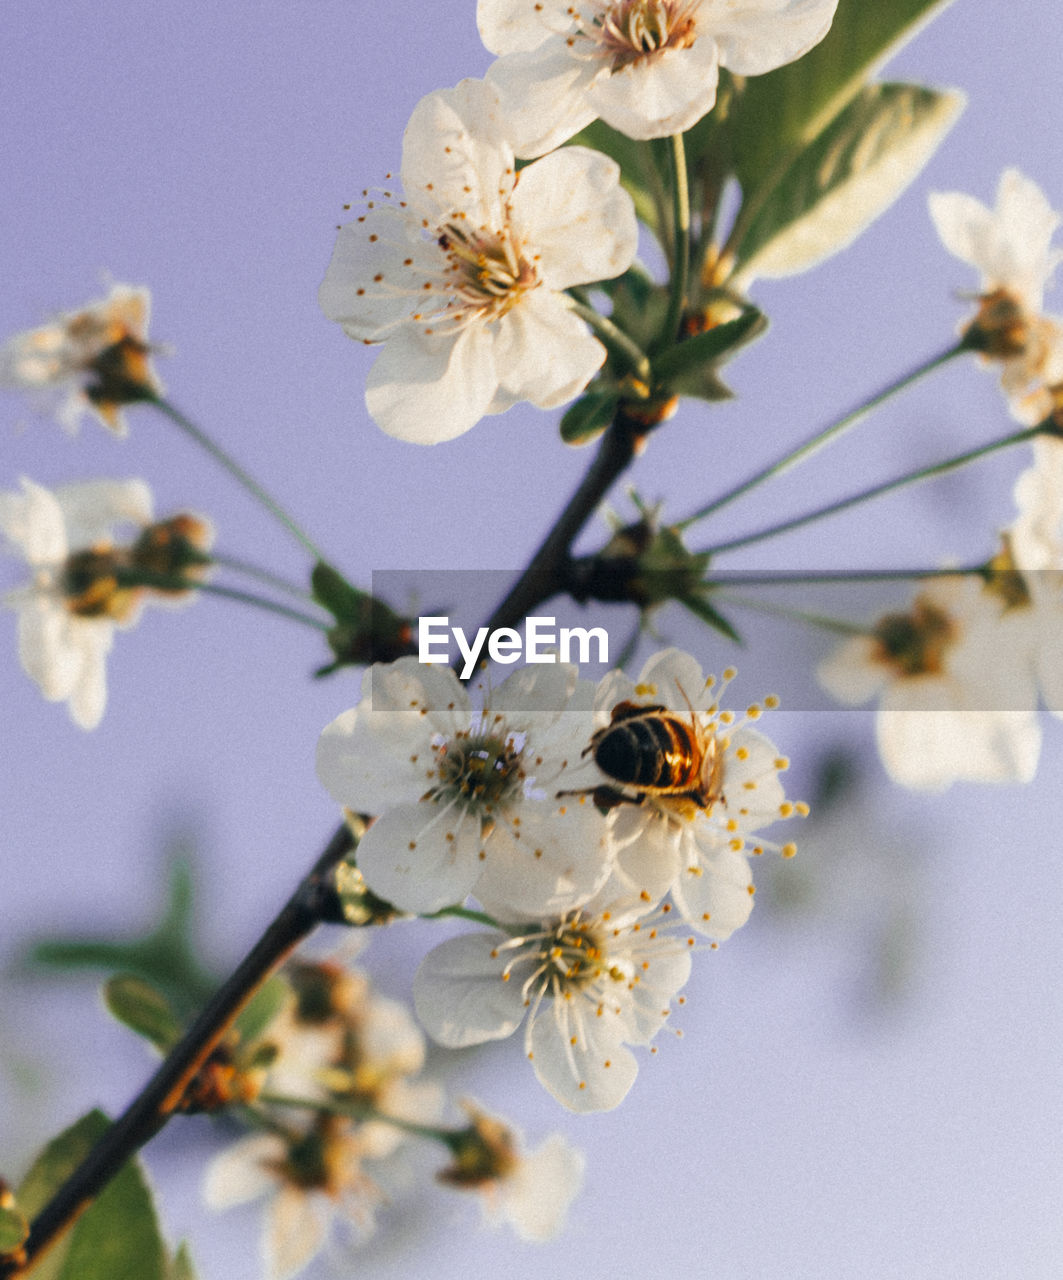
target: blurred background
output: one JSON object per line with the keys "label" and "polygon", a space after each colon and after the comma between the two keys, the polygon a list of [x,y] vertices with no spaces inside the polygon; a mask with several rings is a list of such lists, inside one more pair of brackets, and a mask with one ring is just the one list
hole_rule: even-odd
{"label": "blurred background", "polygon": [[[1063,1271],[1059,821],[1063,731],[1048,723],[1038,779],[1028,790],[956,787],[940,797],[909,794],[889,785],[874,754],[871,712],[828,709],[809,673],[834,641],[783,622],[736,615],[748,643],[741,651],[672,610],[656,618],[661,637],[692,649],[708,669],[739,665],[738,703],[777,691],[785,707],[766,728],[794,762],[788,789],[822,804],[803,830],[798,860],[758,868],[757,908],[748,927],[694,966],[678,1040],[663,1035],[623,1107],[606,1115],[572,1118],[537,1086],[515,1040],[480,1053],[432,1059],[437,1078],[516,1120],[534,1142],[559,1127],[588,1154],[587,1184],[558,1243],[536,1248],[479,1228],[477,1205],[433,1187],[384,1215],[379,1237],[339,1266],[369,1277],[474,1275],[494,1267],[519,1280],[562,1269],[623,1279],[653,1273],[744,1277],[1056,1277]],[[383,435],[365,416],[361,391],[372,356],[319,314],[315,298],[344,204],[398,168],[403,125],[421,95],[487,68],[469,3],[218,0],[210,7],[70,0],[61,12],[16,0],[6,7],[0,97],[4,219],[0,336],[31,327],[105,292],[109,278],[152,288],[152,338],[173,351],[158,365],[171,397],[273,490],[357,584],[378,570],[520,569],[591,457],[559,443],[555,416],[519,407],[439,449],[404,445]],[[327,656],[312,631],[207,597],[183,612],[152,611],[114,646],[104,723],[85,735],[17,667],[14,617],[0,618],[0,688],[6,731],[0,743],[0,1172],[15,1180],[41,1142],[93,1104],[120,1111],[153,1066],[142,1045],[103,1014],[95,979],[28,977],[20,957],[42,935],[144,933],[160,918],[174,849],[192,858],[203,963],[223,973],[249,946],[326,841],[337,815],[313,773],[313,750],[323,725],[357,700],[359,672],[309,679]],[[1054,0],[957,0],[890,63],[888,75],[966,91],[968,109],[922,177],[852,248],[804,277],[753,286],[773,328],[728,368],[734,402],[685,406],[629,473],[640,494],[678,517],[949,342],[977,279],[939,245],[925,208],[929,190],[964,190],[992,203],[1001,169],[1017,165],[1063,207],[1061,33]],[[222,549],[300,578],[308,566],[280,529],[166,421],[141,408],[122,443],[89,424],[73,442],[13,394],[3,395],[4,489],[25,475],[48,486],[93,477],[146,477],[162,516],[185,507],[211,516]],[[986,557],[1013,512],[1011,485],[1027,457],[1008,454],[959,475],[730,557],[725,567],[770,570],[905,566]],[[946,368],[803,469],[722,516],[711,535],[731,536],[990,438],[1008,426],[994,378],[967,360]],[[203,1280],[255,1280],[259,1207],[211,1217],[199,1198],[203,1163],[219,1142],[206,1120],[167,1130],[145,1153],[171,1239],[187,1236]],[[363,961],[382,990],[401,999],[437,932],[424,923],[377,934]],[[601,544],[602,523],[580,545]]]}

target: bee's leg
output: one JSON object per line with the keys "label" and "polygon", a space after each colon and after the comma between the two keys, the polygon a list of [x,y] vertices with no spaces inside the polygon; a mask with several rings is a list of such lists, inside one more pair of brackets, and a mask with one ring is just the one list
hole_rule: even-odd
{"label": "bee's leg", "polygon": [[633,797],[613,787],[607,785],[603,785],[598,787],[556,792],[556,797],[590,795],[595,806],[604,812],[623,804],[641,803],[643,795]]}

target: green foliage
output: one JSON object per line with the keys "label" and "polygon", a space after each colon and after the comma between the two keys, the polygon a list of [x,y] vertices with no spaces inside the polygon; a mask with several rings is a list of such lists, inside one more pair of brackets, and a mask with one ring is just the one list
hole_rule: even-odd
{"label": "green foliage", "polygon": [[919,172],[957,119],[964,97],[956,92],[939,92],[910,84],[884,83],[864,87],[812,143],[799,152],[789,168],[758,205],[739,240],[732,245],[743,282],[758,276],[780,277],[802,271],[849,244],[881,213],[890,206]]}
{"label": "green foliage", "polygon": [[[697,384],[712,369],[734,354],[737,350],[763,332],[767,324],[766,317],[756,307],[746,306],[742,314],[735,319],[719,324],[677,344],[655,359],[653,365],[655,380],[661,385],[686,394],[699,394],[695,391],[686,391],[684,386]],[[719,399],[721,395],[704,397]],[[723,395],[730,394],[723,387]]]}
{"label": "green foliage", "polygon": [[182,1242],[170,1263],[165,1280],[197,1280],[197,1278],[186,1243]]}
{"label": "green foliage", "polygon": [[164,993],[181,1019],[200,1007],[217,986],[217,978],[199,963],[193,932],[195,919],[195,879],[192,859],[178,848],[170,857],[168,894],[159,923],[145,933],[131,939],[60,937],[44,939],[30,946],[23,960],[32,968],[61,970],[86,969],[127,972],[143,979]]}
{"label": "green foliage", "polygon": [[945,8],[948,0],[841,0],[827,38],[801,58],[768,74],[748,79],[731,110],[736,173],[747,201],[766,187],[774,187],[799,150],[818,137],[856,95],[892,52],[923,24]]}
{"label": "green foliage", "polygon": [[120,1022],[151,1043],[164,1055],[180,1040],[181,1025],[165,995],[145,980],[131,974],[120,974],[110,979],[104,986],[104,1000],[109,1012]]}
{"label": "green foliage", "polygon": [[312,570],[311,583],[313,597],[340,622],[356,621],[361,617],[367,594],[353,587],[335,568],[323,561],[318,561]]}
{"label": "green foliage", "polygon": [[737,644],[743,644],[741,635],[731,623],[712,605],[704,594],[684,596],[679,602],[699,619]]}
{"label": "green foliage", "polygon": [[[117,1174],[67,1233],[27,1274],[27,1280],[169,1280],[167,1253],[161,1238],[150,1191],[138,1164],[131,1161]],[[47,1144],[35,1161],[18,1191],[18,1203],[29,1216],[35,1216],[78,1166],[109,1126],[107,1116],[95,1109]]]}
{"label": "green foliage", "polygon": [[334,659],[314,672],[319,679],[347,665],[367,665],[373,662],[390,662],[405,654],[416,652],[411,621],[394,612],[386,603],[354,587],[335,569],[324,561],[317,561],[312,572],[311,583],[314,599],[335,617],[337,624],[326,634]]}
{"label": "green foliage", "polygon": [[620,402],[620,395],[615,387],[604,386],[596,389],[592,387],[565,412],[560,423],[561,438],[568,444],[579,445],[587,443],[603,432],[611,421]]}

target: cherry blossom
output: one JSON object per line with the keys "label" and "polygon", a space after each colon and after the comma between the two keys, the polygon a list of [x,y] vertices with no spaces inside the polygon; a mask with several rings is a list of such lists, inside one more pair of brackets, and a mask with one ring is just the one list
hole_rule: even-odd
{"label": "cherry blossom", "polygon": [[530,0],[479,0],[477,18],[483,44],[498,57],[486,77],[499,91],[515,154],[529,158],[555,149],[597,117],[629,137],[644,140],[684,132],[714,107],[720,67],[742,76],[763,74],[800,57],[827,35],[838,0],[746,0],[738,5],[726,0],[587,0],[580,6]]}
{"label": "cherry blossom", "polygon": [[976,577],[956,575],[935,579],[921,589],[908,611],[884,615],[869,634],[846,641],[818,669],[819,682],[838,700],[855,705],[877,696],[876,737],[885,768],[894,781],[916,789],[941,790],[956,781],[993,782],[1028,782],[1036,770],[1041,738],[1036,712],[1037,695],[1030,655],[1032,636],[1027,609],[1015,608]]}
{"label": "cherry blossom", "polygon": [[601,901],[537,924],[507,924],[505,931],[470,932],[443,943],[425,958],[414,981],[416,1015],[434,1039],[446,1047],[459,1048],[509,1036],[526,1019],[524,1049],[541,1084],[568,1109],[580,1112],[612,1109],[625,1098],[637,1074],[637,1061],[626,1045],[647,1046],[669,1017],[670,1004],[689,976],[694,938],[675,933],[681,923],[669,905],[648,913],[644,904],[621,903],[618,911]]}
{"label": "cherry blossom", "polygon": [[404,910],[425,914],[462,901],[471,893],[491,907],[536,915],[588,900],[609,873],[611,850],[607,825],[594,808],[560,798],[569,769],[577,765],[588,734],[590,687],[568,663],[525,668],[488,693],[483,708],[475,711],[466,691],[449,668],[424,664],[411,657],[371,667],[364,676],[361,704],[338,717],[322,734],[317,755],[318,775],[335,800],[356,812],[378,815],[358,844],[357,862],[371,891]]}
{"label": "cherry blossom", "polygon": [[114,284],[106,298],[89,303],[80,310],[63,314],[51,323],[15,336],[0,348],[0,386],[23,390],[45,397],[61,426],[71,434],[76,433],[82,415],[90,413],[117,436],[128,433],[120,406],[163,393],[151,364],[147,333],[151,298],[147,289]]}
{"label": "cherry blossom", "polygon": [[416,108],[405,132],[402,167],[403,198],[368,199],[364,211],[341,228],[318,299],[324,312],[356,340],[385,344],[369,375],[365,400],[370,414],[390,435],[426,445],[460,436],[486,414],[497,414],[524,399],[541,408],[557,407],[580,393],[605,360],[605,349],[572,310],[564,289],[620,275],[633,262],[638,230],[631,200],[619,185],[619,169],[610,158],[583,148],[570,148],[517,172],[493,91],[481,81],[466,80],[453,89],[430,93]]}

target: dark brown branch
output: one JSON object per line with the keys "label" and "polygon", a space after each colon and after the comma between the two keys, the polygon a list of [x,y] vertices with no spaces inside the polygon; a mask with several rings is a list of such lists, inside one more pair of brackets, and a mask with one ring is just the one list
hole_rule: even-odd
{"label": "dark brown branch", "polygon": [[[355,845],[349,829],[342,825],[304,880],[238,968],[209,1001],[147,1085],[32,1223],[30,1234],[17,1260],[0,1261],[0,1280],[11,1280],[23,1274],[76,1218],[130,1158],[164,1126],[179,1105],[188,1086],[261,982],[320,922],[340,920],[331,872]],[[620,411],[604,434],[591,467],[522,575],[485,624],[491,629],[518,624],[530,610],[566,588],[570,546],[611,486],[630,464],[655,421],[641,421]]]}
{"label": "dark brown branch", "polygon": [[258,986],[287,955],[324,919],[334,918],[332,871],[355,844],[347,826],[340,826],[307,876],[236,970],[214,994],[147,1085],[35,1219],[19,1261],[0,1264],[0,1278],[22,1275],[75,1219],[131,1157],[164,1126],[180,1102],[188,1086]]}

